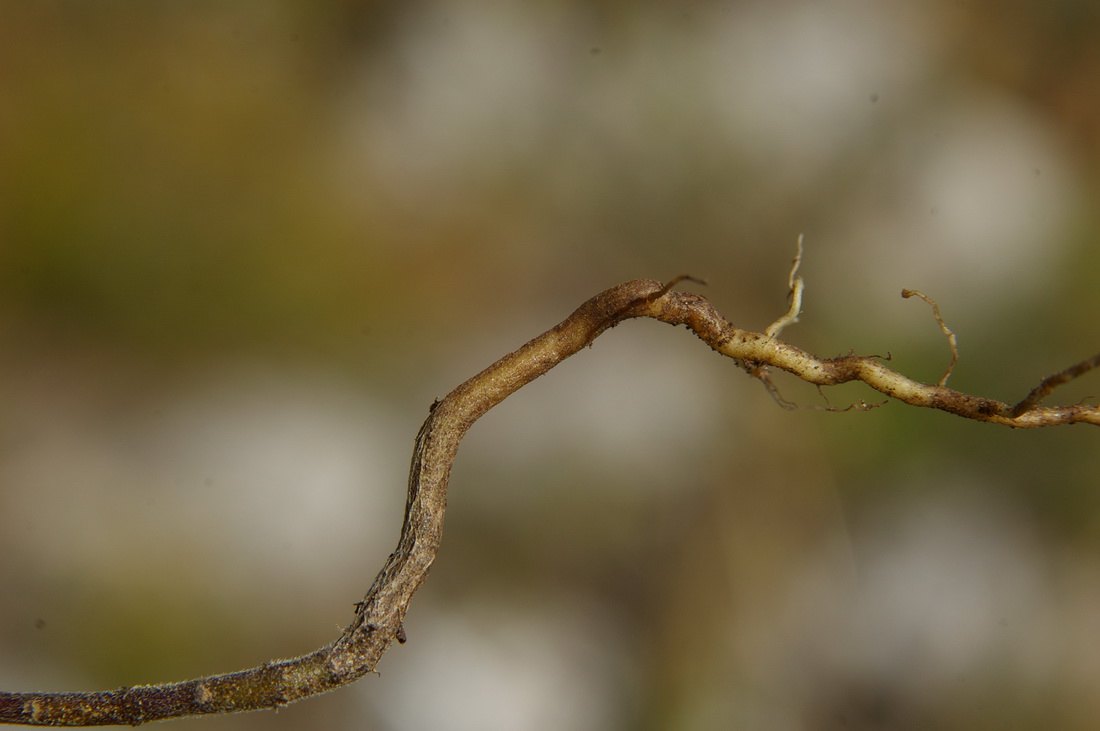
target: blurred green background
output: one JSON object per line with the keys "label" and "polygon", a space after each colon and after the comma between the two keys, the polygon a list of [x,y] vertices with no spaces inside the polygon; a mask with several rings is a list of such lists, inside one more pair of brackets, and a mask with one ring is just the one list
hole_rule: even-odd
{"label": "blurred green background", "polygon": [[[890,353],[897,369],[928,382],[940,378],[949,353],[926,306],[897,296],[907,286],[936,298],[961,344],[952,387],[1015,402],[1041,378],[1099,349],[1100,11],[1094,2],[876,2],[192,3],[120,1],[0,3],[0,682],[6,690],[92,690],[194,677],[308,652],[335,638],[397,539],[411,442],[431,400],[559,320],[590,295],[630,277],[705,276],[707,296],[738,326],[761,330],[786,309],[786,277],[798,234],[806,234],[804,317],[784,337],[817,354]],[[1086,427],[1016,432],[892,404],[867,413],[782,412],[760,386],[689,336],[653,322],[629,322],[512,398],[474,427],[456,463],[444,550],[405,623],[410,640],[383,659],[380,676],[277,712],[173,722],[174,729],[850,729],[1093,728],[1100,709],[1100,532],[1096,432]],[[778,376],[789,400],[840,405],[875,396],[860,386],[818,392]],[[1053,400],[1071,402],[1100,393],[1095,377],[1071,386]]]}

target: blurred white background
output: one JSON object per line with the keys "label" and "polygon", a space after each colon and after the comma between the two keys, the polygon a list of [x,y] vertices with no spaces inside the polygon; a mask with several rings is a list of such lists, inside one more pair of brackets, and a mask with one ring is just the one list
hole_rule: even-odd
{"label": "blurred white background", "polygon": [[[381,3],[336,1],[308,3],[0,3],[0,685],[7,690],[94,690],[229,671],[311,651],[336,637],[397,539],[412,439],[432,400],[565,316],[590,295],[628,278],[707,277],[706,295],[738,326],[761,330],[785,310],[787,274],[798,234],[806,234],[804,317],[785,337],[815,353],[891,353],[897,369],[929,382],[940,378],[949,353],[926,306],[897,296],[907,286],[936,298],[961,344],[952,386],[1012,403],[1045,375],[1095,353],[1100,342],[1096,193],[1100,168],[1100,11],[1083,0],[1052,4],[809,2]],[[513,397],[474,427],[456,463],[443,553],[406,619],[409,644],[390,650],[374,678],[273,713],[171,722],[174,728],[414,730],[1092,728],[1100,703],[1100,502],[1094,429],[1016,432],[892,405],[865,413],[782,412],[759,385],[680,330],[632,321]],[[865,388],[843,387],[824,394],[835,406],[873,397]],[[788,399],[822,404],[816,390],[778,378]],[[1073,384],[1056,401],[1096,395],[1095,381]]]}

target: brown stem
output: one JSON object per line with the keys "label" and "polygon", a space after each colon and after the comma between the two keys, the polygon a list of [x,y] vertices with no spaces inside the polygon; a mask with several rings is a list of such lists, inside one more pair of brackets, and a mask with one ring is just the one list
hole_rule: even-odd
{"label": "brown stem", "polygon": [[1012,408],[1011,413],[1012,417],[1018,417],[1034,409],[1059,386],[1067,383],[1094,368],[1100,367],[1100,354],[1098,354],[1046,378],[1022,400]]}
{"label": "brown stem", "polygon": [[589,344],[605,330],[628,318],[647,317],[689,328],[711,348],[740,362],[751,373],[760,373],[763,365],[783,369],[810,383],[827,386],[856,380],[905,403],[942,410],[962,417],[1022,428],[1083,422],[1100,425],[1100,406],[1039,407],[1038,399],[1087,369],[1077,366],[1047,379],[1015,409],[1004,403],[961,393],[940,385],[919,384],[891,370],[874,356],[850,356],[828,359],[817,358],[770,335],[741,330],[728,323],[703,296],[675,291],[654,280],[634,280],[611,288],[587,301],[563,322],[482,371],[434,404],[416,439],[410,472],[408,498],[399,542],[358,607],[353,621],[333,643],[302,657],[271,662],[252,669],[178,683],[136,686],[95,693],[0,693],[0,722],[44,726],[136,725],[169,718],[274,708],[346,685],[371,672],[394,640],[404,641],[402,622],[412,597],[426,577],[439,549],[445,513],[447,482],[459,443],[473,422],[512,393]]}

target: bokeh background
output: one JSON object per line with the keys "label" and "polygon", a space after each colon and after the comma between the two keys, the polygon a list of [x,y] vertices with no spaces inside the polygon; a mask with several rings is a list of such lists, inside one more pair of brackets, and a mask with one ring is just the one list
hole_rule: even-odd
{"label": "bokeh background", "polygon": [[[626,279],[691,273],[711,281],[705,292],[736,325],[761,330],[786,309],[786,278],[798,234],[806,236],[804,318],[784,336],[814,353],[889,353],[899,370],[934,383],[949,361],[945,342],[925,304],[897,296],[907,286],[936,297],[961,346],[951,386],[1012,402],[1048,374],[1100,349],[1100,7],[1094,2],[532,2],[103,2],[0,2],[0,683],[7,690],[93,690],[228,671],[310,651],[335,638],[397,539],[412,439],[432,400],[564,316],[591,294]],[[406,620],[409,642],[384,657],[378,678],[276,712],[173,722],[172,728],[420,730],[1093,728],[1100,711],[1100,489],[1095,428],[1016,432],[893,404],[865,413],[783,412],[755,381],[684,333],[653,322],[627,322],[478,422],[458,456],[443,552]],[[875,398],[858,385],[819,392],[778,376],[785,397],[807,405]],[[1100,393],[1095,377],[1069,387],[1054,400],[1073,402]]]}

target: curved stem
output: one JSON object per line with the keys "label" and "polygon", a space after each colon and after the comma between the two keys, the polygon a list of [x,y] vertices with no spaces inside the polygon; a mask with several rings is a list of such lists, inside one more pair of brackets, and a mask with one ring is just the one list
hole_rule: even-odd
{"label": "curved stem", "polygon": [[812,384],[831,385],[857,380],[890,397],[912,405],[942,410],[966,418],[1023,428],[1083,422],[1100,425],[1100,408],[1093,406],[1040,407],[1037,402],[1061,383],[1097,365],[1097,358],[1051,377],[1015,408],[999,401],[973,396],[938,385],[920,384],[889,369],[877,357],[852,355],[821,360],[769,334],[743,331],[730,324],[702,296],[674,291],[654,280],[634,280],[611,288],[587,301],[563,322],[477,374],[433,405],[416,439],[409,480],[408,498],[399,542],[358,607],[353,621],[333,643],[300,658],[270,662],[252,669],[177,683],[137,686],[95,693],[0,693],[0,722],[46,726],[135,725],[168,718],[273,708],[346,685],[371,672],[394,640],[404,641],[402,622],[412,597],[426,577],[439,549],[444,520],[449,473],[460,442],[472,423],[506,397],[589,344],[605,330],[628,318],[649,317],[674,325],[684,325],[717,352],[735,359],[752,374],[762,374],[764,365],[781,368]]}

